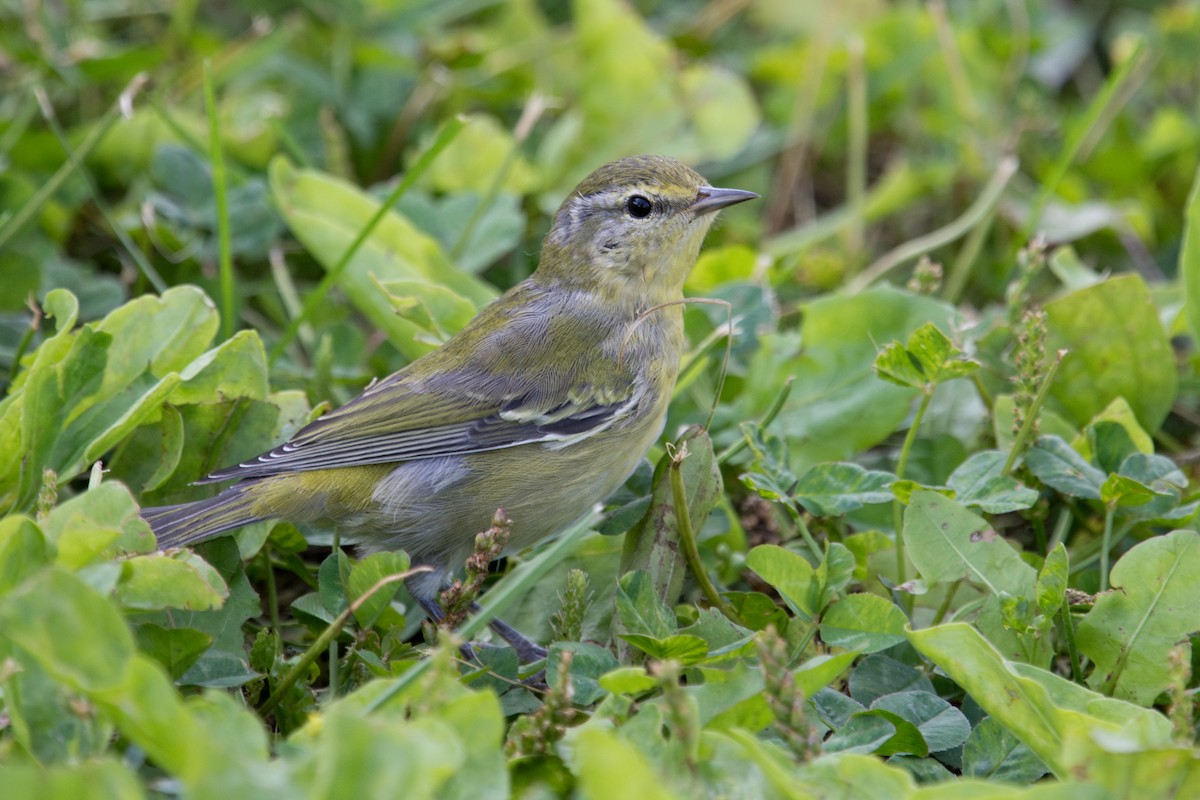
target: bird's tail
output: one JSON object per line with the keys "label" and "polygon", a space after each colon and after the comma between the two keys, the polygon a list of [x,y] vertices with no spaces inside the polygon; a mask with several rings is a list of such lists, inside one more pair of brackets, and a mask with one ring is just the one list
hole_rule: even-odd
{"label": "bird's tail", "polygon": [[212,538],[223,532],[267,518],[253,512],[254,496],[248,489],[254,484],[239,484],[226,489],[214,497],[204,500],[174,505],[143,508],[140,515],[152,528],[160,548],[190,545]]}

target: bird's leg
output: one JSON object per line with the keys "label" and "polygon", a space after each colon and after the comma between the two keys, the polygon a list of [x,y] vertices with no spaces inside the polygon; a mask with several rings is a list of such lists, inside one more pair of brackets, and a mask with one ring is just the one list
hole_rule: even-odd
{"label": "bird's leg", "polygon": [[[489,621],[489,627],[514,649],[521,663],[531,663],[546,658],[548,651],[522,634],[503,620],[496,618]],[[444,612],[436,599],[419,596],[415,598],[434,623],[439,623],[444,617]],[[464,643],[461,648],[463,656],[468,660],[477,660],[474,649],[469,643]],[[477,603],[472,603],[471,611],[476,613],[481,609]]]}
{"label": "bird's leg", "polygon": [[[530,640],[514,628],[498,618],[493,618],[489,623],[489,627],[516,651],[519,661],[523,663],[529,663],[546,658],[548,654],[547,649]],[[472,603],[471,610],[477,613],[481,607],[476,603]]]}

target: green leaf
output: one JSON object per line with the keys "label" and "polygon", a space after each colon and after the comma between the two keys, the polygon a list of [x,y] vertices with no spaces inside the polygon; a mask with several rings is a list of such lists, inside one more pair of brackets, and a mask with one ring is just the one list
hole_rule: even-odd
{"label": "green leaf", "polygon": [[582,800],[605,800],[618,797],[637,797],[646,800],[669,800],[675,797],[666,787],[652,766],[636,748],[612,732],[596,726],[586,726],[571,738],[570,761],[571,769],[578,781],[577,790]]}
{"label": "green leaf", "polygon": [[1035,589],[1036,601],[1039,613],[1048,618],[1056,614],[1062,608],[1068,583],[1069,572],[1068,555],[1065,547],[1060,541],[1047,556],[1038,574]]}
{"label": "green leaf", "polygon": [[850,694],[853,699],[864,706],[869,706],[882,696],[899,692],[918,691],[934,692],[933,685],[925,674],[911,666],[881,654],[874,654],[864,659],[851,674],[848,683]]}
{"label": "green leaf", "polygon": [[882,284],[854,295],[836,294],[824,296],[803,306],[799,333],[775,333],[761,337],[761,347],[750,363],[738,403],[718,412],[732,420],[760,419],[777,395],[782,375],[797,376],[784,408],[772,426],[788,443],[792,467],[799,472],[819,462],[845,460],[886,440],[908,417],[916,391],[877,379],[872,365],[880,342],[903,340],[927,321],[948,329],[957,315],[952,306]]}
{"label": "green leaf", "polygon": [[612,669],[600,677],[598,681],[600,687],[611,693],[635,696],[643,694],[656,688],[659,684],[658,679],[648,674],[645,668],[640,666],[630,666]]}
{"label": "green leaf", "polygon": [[189,628],[167,628],[150,623],[145,623],[135,627],[134,632],[139,649],[164,667],[173,679],[179,679],[200,657],[213,641],[209,634]]}
{"label": "green leaf", "polygon": [[662,638],[658,638],[637,634],[620,634],[621,638],[656,660],[675,660],[687,665],[703,662],[709,653],[708,643],[702,638],[686,634],[677,634]]}
{"label": "green leaf", "polygon": [[558,642],[550,648],[546,665],[547,675],[558,675],[560,662],[564,653],[572,653],[569,672],[574,693],[573,702],[582,705],[591,705],[600,699],[608,691],[601,685],[601,678],[609,672],[617,668],[621,665],[608,649],[590,643],[580,642]]}
{"label": "green leaf", "polygon": [[[1157,431],[1174,401],[1177,384],[1175,359],[1146,284],[1137,273],[1125,273],[1053,301],[1044,306],[1048,321],[1047,349],[1069,349],[1051,390],[1054,397],[1081,425],[1103,410],[1115,397],[1124,397],[1134,411],[1141,426],[1151,433]],[[1114,364],[1126,365],[1121,369],[1113,369]]]}
{"label": "green leaf", "polygon": [[1143,505],[1160,496],[1165,496],[1157,493],[1133,479],[1117,474],[1112,474],[1107,477],[1100,490],[1101,500],[1107,505],[1111,504],[1122,507]]}
{"label": "green leaf", "polygon": [[665,638],[674,634],[678,628],[674,613],[656,595],[648,575],[642,571],[635,571],[621,576],[618,583],[617,602],[617,611],[625,632],[655,638]]}
{"label": "green leaf", "polygon": [[1099,595],[1092,609],[1078,626],[1077,640],[1080,651],[1096,664],[1088,684],[1102,692],[1148,706],[1168,685],[1170,679],[1169,652],[1181,642],[1187,642],[1189,634],[1200,629],[1200,610],[1194,601],[1195,588],[1200,579],[1200,535],[1192,531],[1178,531],[1139,543],[1123,556],[1112,569],[1111,584],[1115,590]]}
{"label": "green leaf", "polygon": [[[823,750],[829,753],[848,754],[852,753],[865,754],[875,753],[886,744],[890,742],[896,747],[902,749],[907,748],[911,751],[921,751],[924,746],[916,727],[883,712],[875,713],[864,711],[857,714],[824,741]],[[897,728],[897,724],[904,729],[903,733]]]}
{"label": "green leaf", "polygon": [[134,557],[123,562],[121,581],[117,588],[117,600],[127,609],[152,610],[171,608],[193,611],[204,611],[220,608],[229,591],[220,574],[201,558],[190,551],[184,550],[170,555],[153,554]]}
{"label": "green leaf", "polygon": [[[479,307],[495,298],[495,291],[478,279],[456,270],[435,240],[417,229],[395,210],[385,215],[338,276],[338,284],[355,306],[404,354],[413,359],[434,347],[422,334],[422,326],[396,315],[386,296],[379,291],[376,282],[413,281],[443,286]],[[378,209],[379,202],[339,178],[309,169],[298,169],[279,156],[270,165],[270,180],[273,196],[292,232],[327,270],[335,266]]]}
{"label": "green leaf", "polygon": [[986,717],[974,727],[963,746],[963,775],[1009,783],[1028,784],[1040,779],[1048,770],[1045,764],[1018,738],[993,717]]}
{"label": "green leaf", "polygon": [[[409,569],[409,559],[404,552],[380,552],[371,554],[352,566],[346,585],[346,598],[351,603],[356,602],[381,580],[387,577],[405,572]],[[354,613],[359,625],[365,629],[374,624],[381,614],[389,605],[402,584],[398,580],[381,587],[359,605]]]}
{"label": "green leaf", "polygon": [[1125,730],[1136,736],[1142,747],[1161,746],[1170,742],[1170,722],[1158,712],[1139,708],[1132,704],[1106,698],[1042,669],[1004,660],[998,651],[976,631],[964,623],[950,623],[909,633],[909,640],[917,650],[935,663],[989,714],[1020,739],[1060,778],[1069,777],[1073,766],[1090,757],[1091,743],[1096,737]]}
{"label": "green leaf", "polygon": [[842,462],[815,465],[802,476],[792,491],[792,496],[810,512],[819,516],[838,516],[861,508],[865,505],[891,502],[893,498],[888,488],[895,478],[891,473],[867,470],[856,464]]}
{"label": "green leaf", "polygon": [[911,334],[906,345],[894,342],[883,349],[875,359],[874,366],[879,377],[898,385],[924,390],[951,379],[968,375],[978,369],[979,364],[966,358],[934,324],[930,321]]}
{"label": "green leaf", "polygon": [[118,685],[123,681],[126,669],[135,652],[133,638],[123,619],[110,602],[74,575],[52,568],[29,580],[0,600],[0,635],[20,645],[52,676],[79,691],[100,690]]}
{"label": "green leaf", "polygon": [[57,506],[48,514],[42,526],[48,540],[54,544],[58,552],[57,563],[67,569],[78,569],[101,558],[111,557],[121,553],[147,553],[156,547],[149,526],[140,518],[138,507],[127,489],[118,482],[106,482]]}
{"label": "green leaf", "polygon": [[124,762],[106,758],[89,762],[48,766],[16,762],[0,765],[0,785],[4,785],[6,795],[13,798],[41,798],[45,800],[139,800],[147,796],[137,777]]}
{"label": "green leaf", "polygon": [[775,545],[761,545],[752,549],[746,556],[746,565],[777,591],[794,613],[808,620],[813,619],[819,610],[820,586],[815,577],[815,571],[809,562],[796,553]]}
{"label": "green leaf", "polygon": [[10,515],[0,519],[0,596],[18,586],[26,579],[50,563],[53,558],[53,546],[48,544],[42,531],[32,519],[19,515]]}
{"label": "green leaf", "polygon": [[1101,496],[1101,488],[1106,478],[1104,473],[1087,462],[1061,438],[1056,436],[1042,436],[1025,455],[1025,464],[1039,480],[1062,493],[1071,496],[1099,500]]}
{"label": "green leaf", "polygon": [[525,159],[511,133],[493,116],[477,112],[466,118],[464,126],[422,177],[421,183],[430,186],[440,193],[455,194],[471,191],[481,195],[491,190],[498,179],[504,178],[497,188],[513,194],[524,194],[537,187],[537,174],[532,165]]}
{"label": "green leaf", "polygon": [[955,502],[935,492],[921,490],[913,494],[911,503],[905,511],[903,533],[910,557],[922,575],[930,584],[945,583],[965,579],[996,594],[1003,592],[1017,596],[1030,596],[1037,575],[987,522]]}
{"label": "green leaf", "polygon": [[821,618],[820,636],[828,645],[868,653],[877,652],[905,641],[904,629],[908,620],[903,612],[889,601],[876,595],[859,593],[850,595],[831,606]]}
{"label": "green leaf", "polygon": [[[926,746],[931,753],[951,749],[964,743],[970,734],[971,726],[962,712],[932,692],[924,691],[909,691],[886,695],[876,700],[870,707],[872,711],[881,710],[891,712],[917,727]],[[916,753],[923,756],[927,753]]]}
{"label": "green leaf", "polygon": [[1039,497],[1038,492],[1023,485],[1014,478],[1003,474],[1006,455],[998,450],[987,450],[975,453],[959,466],[947,480],[947,485],[955,491],[955,499],[964,505],[977,508],[986,513],[997,514],[1006,513],[1031,507]]}

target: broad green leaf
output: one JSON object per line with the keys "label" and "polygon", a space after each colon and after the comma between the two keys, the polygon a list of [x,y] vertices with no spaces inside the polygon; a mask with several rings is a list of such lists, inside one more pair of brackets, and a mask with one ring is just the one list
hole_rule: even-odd
{"label": "broad green leaf", "polygon": [[[346,585],[346,599],[352,603],[357,602],[369,591],[385,578],[405,572],[409,569],[409,559],[404,552],[380,552],[371,554],[352,566]],[[395,581],[382,586],[368,598],[363,599],[354,613],[359,625],[365,628],[374,624],[381,614],[388,606],[401,585],[401,581]]]}
{"label": "broad green leaf", "polygon": [[97,487],[62,503],[48,514],[42,526],[47,538],[57,549],[57,563],[68,570],[78,569],[98,559],[114,556],[119,553],[144,553],[152,551],[155,547],[153,536],[148,525],[140,518],[137,506],[128,490],[120,483],[106,482]]}
{"label": "broad green leaf", "polygon": [[812,705],[819,715],[822,722],[833,730],[838,730],[847,724],[856,715],[867,710],[865,705],[829,687],[823,687],[812,695],[811,699]]}
{"label": "broad green leaf", "polygon": [[904,629],[907,623],[906,615],[891,602],[877,595],[859,593],[850,595],[835,603],[821,617],[820,636],[828,645],[868,653],[877,652],[905,641]]}
{"label": "broad green leaf", "polygon": [[775,545],[761,545],[752,549],[746,556],[746,565],[776,590],[794,612],[810,621],[819,611],[820,586],[815,577],[815,572],[810,563],[798,554]]}
{"label": "broad green leaf", "polygon": [[269,394],[267,357],[261,340],[255,331],[243,330],[197,357],[180,370],[182,381],[168,397],[168,402],[174,405],[194,403],[209,403],[242,398],[265,400]]}
{"label": "broad green leaf", "polygon": [[475,304],[445,286],[418,280],[394,280],[377,283],[379,289],[398,314],[423,329],[422,340],[432,345],[439,346],[464,327],[475,316],[477,309]]}
{"label": "broad green leaf", "polygon": [[669,791],[649,761],[633,746],[612,732],[595,726],[584,726],[570,740],[570,766],[578,782],[577,793],[584,800],[605,800],[618,797],[636,797],[648,800],[668,800],[677,796]]}
{"label": "broad green leaf", "polygon": [[1133,479],[1117,474],[1112,474],[1107,477],[1100,490],[1101,502],[1121,507],[1143,505],[1159,497],[1165,496],[1157,493]]}
{"label": "broad green leaf", "polygon": [[931,390],[933,386],[945,381],[970,374],[978,369],[979,365],[965,357],[933,323],[927,323],[911,334],[905,346],[896,341],[883,349],[875,360],[874,367],[879,377],[895,384],[922,390]]}
{"label": "broad green leaf", "polygon": [[1192,531],[1178,531],[1144,541],[1127,552],[1111,570],[1112,591],[1099,595],[1093,608],[1079,625],[1077,639],[1080,651],[1092,659],[1096,666],[1089,680],[1089,685],[1107,694],[1144,705],[1150,705],[1170,681],[1168,653],[1182,641],[1187,649],[1188,634],[1200,629],[1200,610],[1194,601],[1195,588],[1200,579],[1200,535]]}
{"label": "broad green leaf", "polygon": [[712,62],[695,62],[680,72],[679,81],[682,102],[689,115],[692,134],[696,142],[694,150],[708,160],[724,160],[733,158],[740,152],[760,124],[760,113],[752,89],[739,72],[723,68]]}
{"label": "broad green leaf", "polygon": [[116,608],[104,597],[73,575],[52,567],[43,573],[28,580],[14,591],[0,599],[0,635],[22,647],[48,673],[76,690],[87,692],[120,685],[135,651],[132,635]]}
{"label": "broad green leaf", "polygon": [[138,556],[124,561],[122,578],[117,590],[117,601],[126,609],[151,610],[170,608],[192,611],[205,611],[220,608],[230,593],[219,573],[200,557],[186,549],[170,555],[155,554]]}
{"label": "broad green leaf", "polygon": [[659,684],[658,679],[648,674],[645,668],[640,666],[628,666],[610,670],[598,679],[599,686],[609,692],[634,696],[643,694],[656,688]]}
{"label": "broad green leaf", "polygon": [[848,686],[851,697],[864,706],[869,706],[882,696],[899,692],[920,691],[933,692],[933,686],[928,677],[913,667],[882,654],[875,654],[866,658],[854,669],[849,678]]}
{"label": "broad green leaf", "polygon": [[750,365],[737,403],[717,411],[722,420],[759,419],[777,396],[782,375],[797,376],[784,408],[771,428],[788,442],[792,466],[798,473],[819,462],[845,460],[882,442],[905,422],[917,391],[878,380],[872,365],[880,343],[905,339],[927,321],[948,329],[957,315],[951,305],[883,285],[852,295],[836,294],[825,296],[804,305],[800,333],[776,333],[761,337],[761,346]]}
{"label": "broad green leaf", "polygon": [[[494,290],[479,280],[456,270],[435,240],[413,227],[399,212],[390,211],[384,217],[353,256],[338,279],[338,285],[375,327],[387,334],[391,344],[412,359],[432,349],[430,342],[421,339],[422,327],[395,314],[390,302],[378,289],[375,281],[421,281],[445,287],[479,307],[495,298]],[[292,232],[327,270],[336,265],[379,207],[379,202],[339,178],[310,169],[298,169],[280,156],[271,162],[270,175],[273,196]]]}
{"label": "broad green leaf", "polygon": [[[920,752],[923,756],[927,751],[916,727],[889,714],[865,711],[857,714],[824,741],[823,748],[825,752],[834,753],[873,754],[890,743],[895,752]],[[898,730],[897,725],[904,730]]]}
{"label": "broad green leaf", "polygon": [[1134,453],[1127,457],[1119,467],[1119,474],[1135,481],[1152,491],[1155,496],[1145,504],[1121,509],[1124,515],[1138,519],[1172,518],[1183,519],[1190,515],[1194,507],[1193,503],[1180,505],[1181,495],[1188,485],[1188,479],[1172,460],[1163,456],[1140,453]]}
{"label": "broad green leaf", "polygon": [[471,191],[482,195],[496,188],[514,194],[524,194],[535,188],[538,182],[536,170],[524,157],[512,135],[495,117],[481,112],[467,117],[463,128],[433,163],[422,177],[421,182],[441,193],[453,194]]}
{"label": "broad green leaf", "polygon": [[1101,488],[1106,478],[1105,474],[1087,462],[1061,438],[1056,436],[1042,436],[1025,455],[1025,464],[1034,475],[1045,484],[1069,496],[1099,500]]}
{"label": "broad green leaf", "polygon": [[724,247],[704,249],[690,272],[685,283],[687,294],[695,296],[708,296],[724,284],[752,279],[754,275],[759,254],[753,249],[743,244],[735,244]]}
{"label": "broad green leaf", "polygon": [[452,729],[431,717],[410,723],[380,715],[366,716],[347,706],[341,705],[322,715],[320,728],[314,743],[305,789],[313,796],[342,796],[373,800],[383,800],[394,797],[398,786],[403,786],[406,797],[439,797],[439,792],[464,765],[466,755],[460,739]]}
{"label": "broad green leaf", "polygon": [[187,628],[167,628],[151,623],[144,623],[135,627],[134,632],[138,647],[141,651],[164,667],[173,679],[179,679],[196,661],[212,642],[212,637],[203,632]]}
{"label": "broad green leaf", "polygon": [[608,649],[586,642],[560,642],[554,644],[550,649],[546,664],[547,675],[558,675],[560,668],[560,662],[566,652],[572,654],[569,672],[574,693],[573,702],[585,706],[593,704],[606,694],[606,690],[601,683],[601,678],[607,673],[619,667],[619,662]]}
{"label": "broad green leaf", "polygon": [[47,541],[42,531],[32,519],[19,515],[10,515],[0,519],[0,597],[19,585],[26,579],[53,561],[54,548]]}
{"label": "broad green leaf", "polygon": [[[1174,401],[1177,383],[1175,360],[1152,299],[1143,279],[1135,273],[1125,273],[1048,303],[1044,308],[1048,318],[1047,350],[1066,349],[1070,352],[1061,367],[1051,390],[1056,400],[1080,425],[1092,418],[1118,397],[1124,397],[1134,411],[1141,426],[1148,432],[1157,431]],[[1124,365],[1123,369],[1113,369],[1114,364]]]}
{"label": "broad green leaf", "polygon": [[1085,755],[1069,751],[1068,742],[1109,732],[1135,731],[1143,746],[1170,742],[1170,722],[1158,712],[1142,709],[1132,704],[1106,698],[1039,668],[1005,661],[996,649],[977,632],[964,623],[951,623],[908,633],[913,646],[942,669],[986,711],[1030,748],[1060,778],[1068,776],[1071,765]]}
{"label": "broad green leaf", "polygon": [[39,764],[14,762],[0,765],[0,785],[5,786],[5,794],[12,798],[40,798],[44,800],[139,800],[146,796],[144,788],[128,765],[121,761],[106,758],[88,762],[47,766]]}
{"label": "broad green leaf", "polygon": [[1038,492],[1023,485],[1013,477],[1002,474],[1007,455],[994,449],[975,453],[956,469],[947,480],[947,485],[955,491],[955,499],[964,505],[975,507],[987,513],[995,514],[1006,513],[1031,507],[1039,497]]}
{"label": "broad green leaf", "polygon": [[623,632],[648,636],[654,638],[665,638],[674,634],[677,629],[675,615],[668,606],[661,601],[655,593],[648,575],[641,571],[635,571],[621,576],[618,584],[617,601],[617,611],[622,623]]}
{"label": "broad green leaf", "polygon": [[1019,784],[1028,784],[1041,778],[1048,770],[1044,763],[1008,729],[993,717],[986,717],[973,728],[963,747],[963,775]]}
{"label": "broad green leaf", "polygon": [[905,512],[903,533],[910,557],[922,576],[931,584],[952,582],[963,578],[996,594],[1003,592],[1018,596],[1030,596],[1037,575],[987,522],[955,502],[935,492],[921,490],[913,494],[912,501]]}
{"label": "broad green leaf", "polygon": [[972,728],[963,713],[932,692],[922,691],[909,691],[886,695],[877,699],[870,707],[872,711],[881,710],[891,712],[917,727],[929,751],[934,752],[951,749],[964,743]]}
{"label": "broad green leaf", "polygon": [[867,470],[854,463],[818,463],[801,477],[792,492],[792,496],[810,512],[819,516],[838,516],[871,504],[891,502],[893,498],[888,488],[895,477],[891,473]]}
{"label": "broad green leaf", "polygon": [[674,660],[686,665],[699,663],[705,659],[709,652],[708,644],[703,638],[686,634],[677,634],[661,638],[657,638],[639,634],[620,634],[621,638],[633,645],[652,658],[659,661]]}

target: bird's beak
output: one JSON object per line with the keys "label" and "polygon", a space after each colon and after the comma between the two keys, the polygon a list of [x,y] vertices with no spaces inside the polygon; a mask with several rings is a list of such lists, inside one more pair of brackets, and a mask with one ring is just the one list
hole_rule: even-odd
{"label": "bird's beak", "polygon": [[758,194],[744,190],[701,186],[695,200],[687,209],[697,216],[713,213],[728,206],[750,200],[758,198]]}

